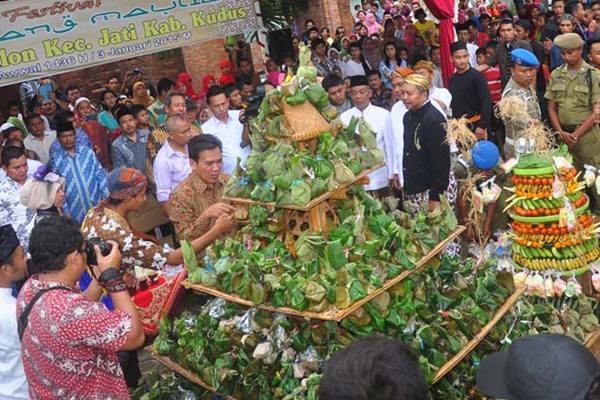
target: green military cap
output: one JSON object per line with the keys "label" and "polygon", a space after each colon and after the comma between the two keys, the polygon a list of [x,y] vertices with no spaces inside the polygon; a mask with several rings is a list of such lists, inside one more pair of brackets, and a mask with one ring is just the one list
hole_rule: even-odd
{"label": "green military cap", "polygon": [[576,33],[567,33],[565,34],[561,34],[557,36],[554,40],[554,44],[561,49],[566,50],[570,50],[579,48],[583,46],[584,42],[582,38]]}

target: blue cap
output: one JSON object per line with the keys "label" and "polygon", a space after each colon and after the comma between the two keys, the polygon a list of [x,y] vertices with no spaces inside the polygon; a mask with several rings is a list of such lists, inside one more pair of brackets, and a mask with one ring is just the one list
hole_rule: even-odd
{"label": "blue cap", "polygon": [[482,170],[488,170],[493,168],[497,166],[500,157],[500,153],[497,146],[493,142],[483,140],[476,143],[472,150],[472,158],[474,166]]}
{"label": "blue cap", "polygon": [[539,62],[535,55],[531,52],[523,48],[519,48],[511,51],[511,59],[513,64],[521,65],[527,67],[539,67]]}

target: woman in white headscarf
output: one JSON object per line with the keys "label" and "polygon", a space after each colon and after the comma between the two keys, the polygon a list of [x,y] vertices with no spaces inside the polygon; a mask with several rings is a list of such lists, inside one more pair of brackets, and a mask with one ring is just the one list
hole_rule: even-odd
{"label": "woman in white headscarf", "polygon": [[65,199],[64,184],[65,186],[65,179],[54,173],[46,166],[41,166],[34,174],[31,180],[28,180],[21,190],[20,195],[20,202],[28,208],[37,211],[35,223],[46,217],[56,215],[63,215],[63,210]]}

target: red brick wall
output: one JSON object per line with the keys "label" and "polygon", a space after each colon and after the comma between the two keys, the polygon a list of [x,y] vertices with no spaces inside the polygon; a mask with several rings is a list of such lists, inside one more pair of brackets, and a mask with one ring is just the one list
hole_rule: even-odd
{"label": "red brick wall", "polygon": [[309,8],[306,13],[301,13],[296,20],[301,31],[304,31],[304,24],[307,19],[313,19],[315,22],[318,28],[327,27],[329,28],[331,35],[334,35],[336,27],[342,24],[348,31],[353,25],[353,18],[350,12],[349,0],[314,0],[309,3]]}
{"label": "red brick wall", "polygon": [[354,22],[354,18],[352,14],[349,0],[338,0],[337,2],[339,6],[340,15],[341,19],[341,25],[345,27],[347,32],[350,32],[353,26]]}
{"label": "red brick wall", "polygon": [[71,84],[78,85],[83,95],[90,97],[92,101],[96,102],[103,86],[112,75],[118,75],[123,79],[126,73],[135,67],[141,68],[144,72],[145,77],[151,82],[156,84],[158,80],[164,77],[175,80],[178,73],[186,70],[180,50],[172,50],[166,52],[133,58],[116,62],[66,73],[53,77],[54,81],[63,89]]}
{"label": "red brick wall", "polygon": [[224,39],[216,39],[210,41],[192,45],[182,48],[183,55],[183,59],[187,72],[191,75],[194,88],[197,92],[201,91],[201,80],[204,75],[211,74],[217,79],[220,77],[220,72],[218,62],[229,57],[224,48]]}

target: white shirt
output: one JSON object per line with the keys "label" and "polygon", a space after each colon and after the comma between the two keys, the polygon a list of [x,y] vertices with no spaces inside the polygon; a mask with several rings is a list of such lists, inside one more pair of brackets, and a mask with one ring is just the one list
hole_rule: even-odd
{"label": "white shirt", "polygon": [[12,296],[10,288],[0,288],[0,399],[6,400],[21,399],[28,399],[28,389],[27,382],[21,358],[21,344],[18,337],[16,313],[16,299]]}
{"label": "white shirt", "polygon": [[386,120],[386,126],[384,139],[386,144],[386,160],[388,163],[388,172],[390,180],[394,175],[398,175],[401,186],[403,183],[403,168],[402,164],[403,160],[403,150],[404,128],[403,119],[407,109],[402,101],[398,101],[393,106]]}
{"label": "white shirt", "polygon": [[361,62],[357,62],[351,59],[348,59],[348,61],[342,63],[342,70],[344,78],[353,76],[362,75],[366,75],[366,71],[365,71],[362,63]]}
{"label": "white shirt", "polygon": [[17,329],[17,300],[12,295],[12,289],[8,288],[0,288],[0,399],[12,400],[13,399],[28,399],[29,397],[27,386],[27,380],[21,359],[21,343]]}
{"label": "white shirt", "polygon": [[153,165],[153,172],[157,193],[157,199],[159,203],[163,203],[169,200],[170,195],[175,189],[191,172],[191,167],[188,155],[184,153],[174,150],[170,145],[168,139],[158,152]]}
{"label": "white shirt", "polygon": [[40,115],[44,123],[44,127],[45,131],[47,131],[51,130],[48,118],[44,115]]}
{"label": "white shirt", "polygon": [[23,141],[26,148],[33,151],[40,157],[40,161],[45,164],[49,162],[49,154],[50,148],[52,144],[56,138],[56,132],[52,130],[48,131],[45,131],[41,140],[30,134]]}
{"label": "white shirt", "polygon": [[[451,114],[450,111],[450,105],[452,100],[452,96],[448,89],[433,86],[429,91],[429,98],[434,106],[446,117]],[[441,106],[440,102],[444,104],[444,107]]]}
{"label": "white shirt", "polygon": [[477,49],[478,51],[478,46],[475,44],[471,43],[467,43],[466,45],[468,53],[469,53],[469,61],[470,65],[473,69],[477,67],[476,54]]}
{"label": "white shirt", "polygon": [[[445,118],[447,120],[452,117],[452,111],[450,106],[452,99],[452,95],[447,89],[443,88],[438,88],[434,86],[429,92],[429,99],[434,107],[436,107]],[[458,148],[455,142],[449,143],[451,153],[458,152]],[[445,106],[445,110],[443,106],[438,102],[442,102]]]}
{"label": "white shirt", "polygon": [[[386,147],[394,145],[385,141],[384,133],[386,129],[386,122],[389,114],[388,110],[369,104],[370,105],[361,112],[356,106],[343,113],[340,118],[345,125],[348,125],[353,116],[358,118],[363,117],[366,121],[376,133],[377,145],[386,155],[386,166],[380,168],[369,174],[370,183],[365,186],[365,190],[372,191],[381,189],[387,187],[389,178],[388,167],[391,161],[387,159],[387,154]],[[357,132],[358,134],[358,125]]]}
{"label": "white shirt", "polygon": [[434,67],[433,79],[433,85],[440,88],[444,87],[442,74],[441,73],[440,69],[436,67]]}
{"label": "white shirt", "polygon": [[243,125],[239,120],[239,111],[231,109],[228,113],[228,120],[224,123],[214,116],[212,117],[202,125],[202,130],[204,134],[211,134],[215,136],[221,141],[222,145],[223,163],[222,172],[228,175],[232,175],[237,162],[237,158],[241,158],[241,164],[245,166],[245,162],[251,151],[251,146],[241,147],[243,130]]}

